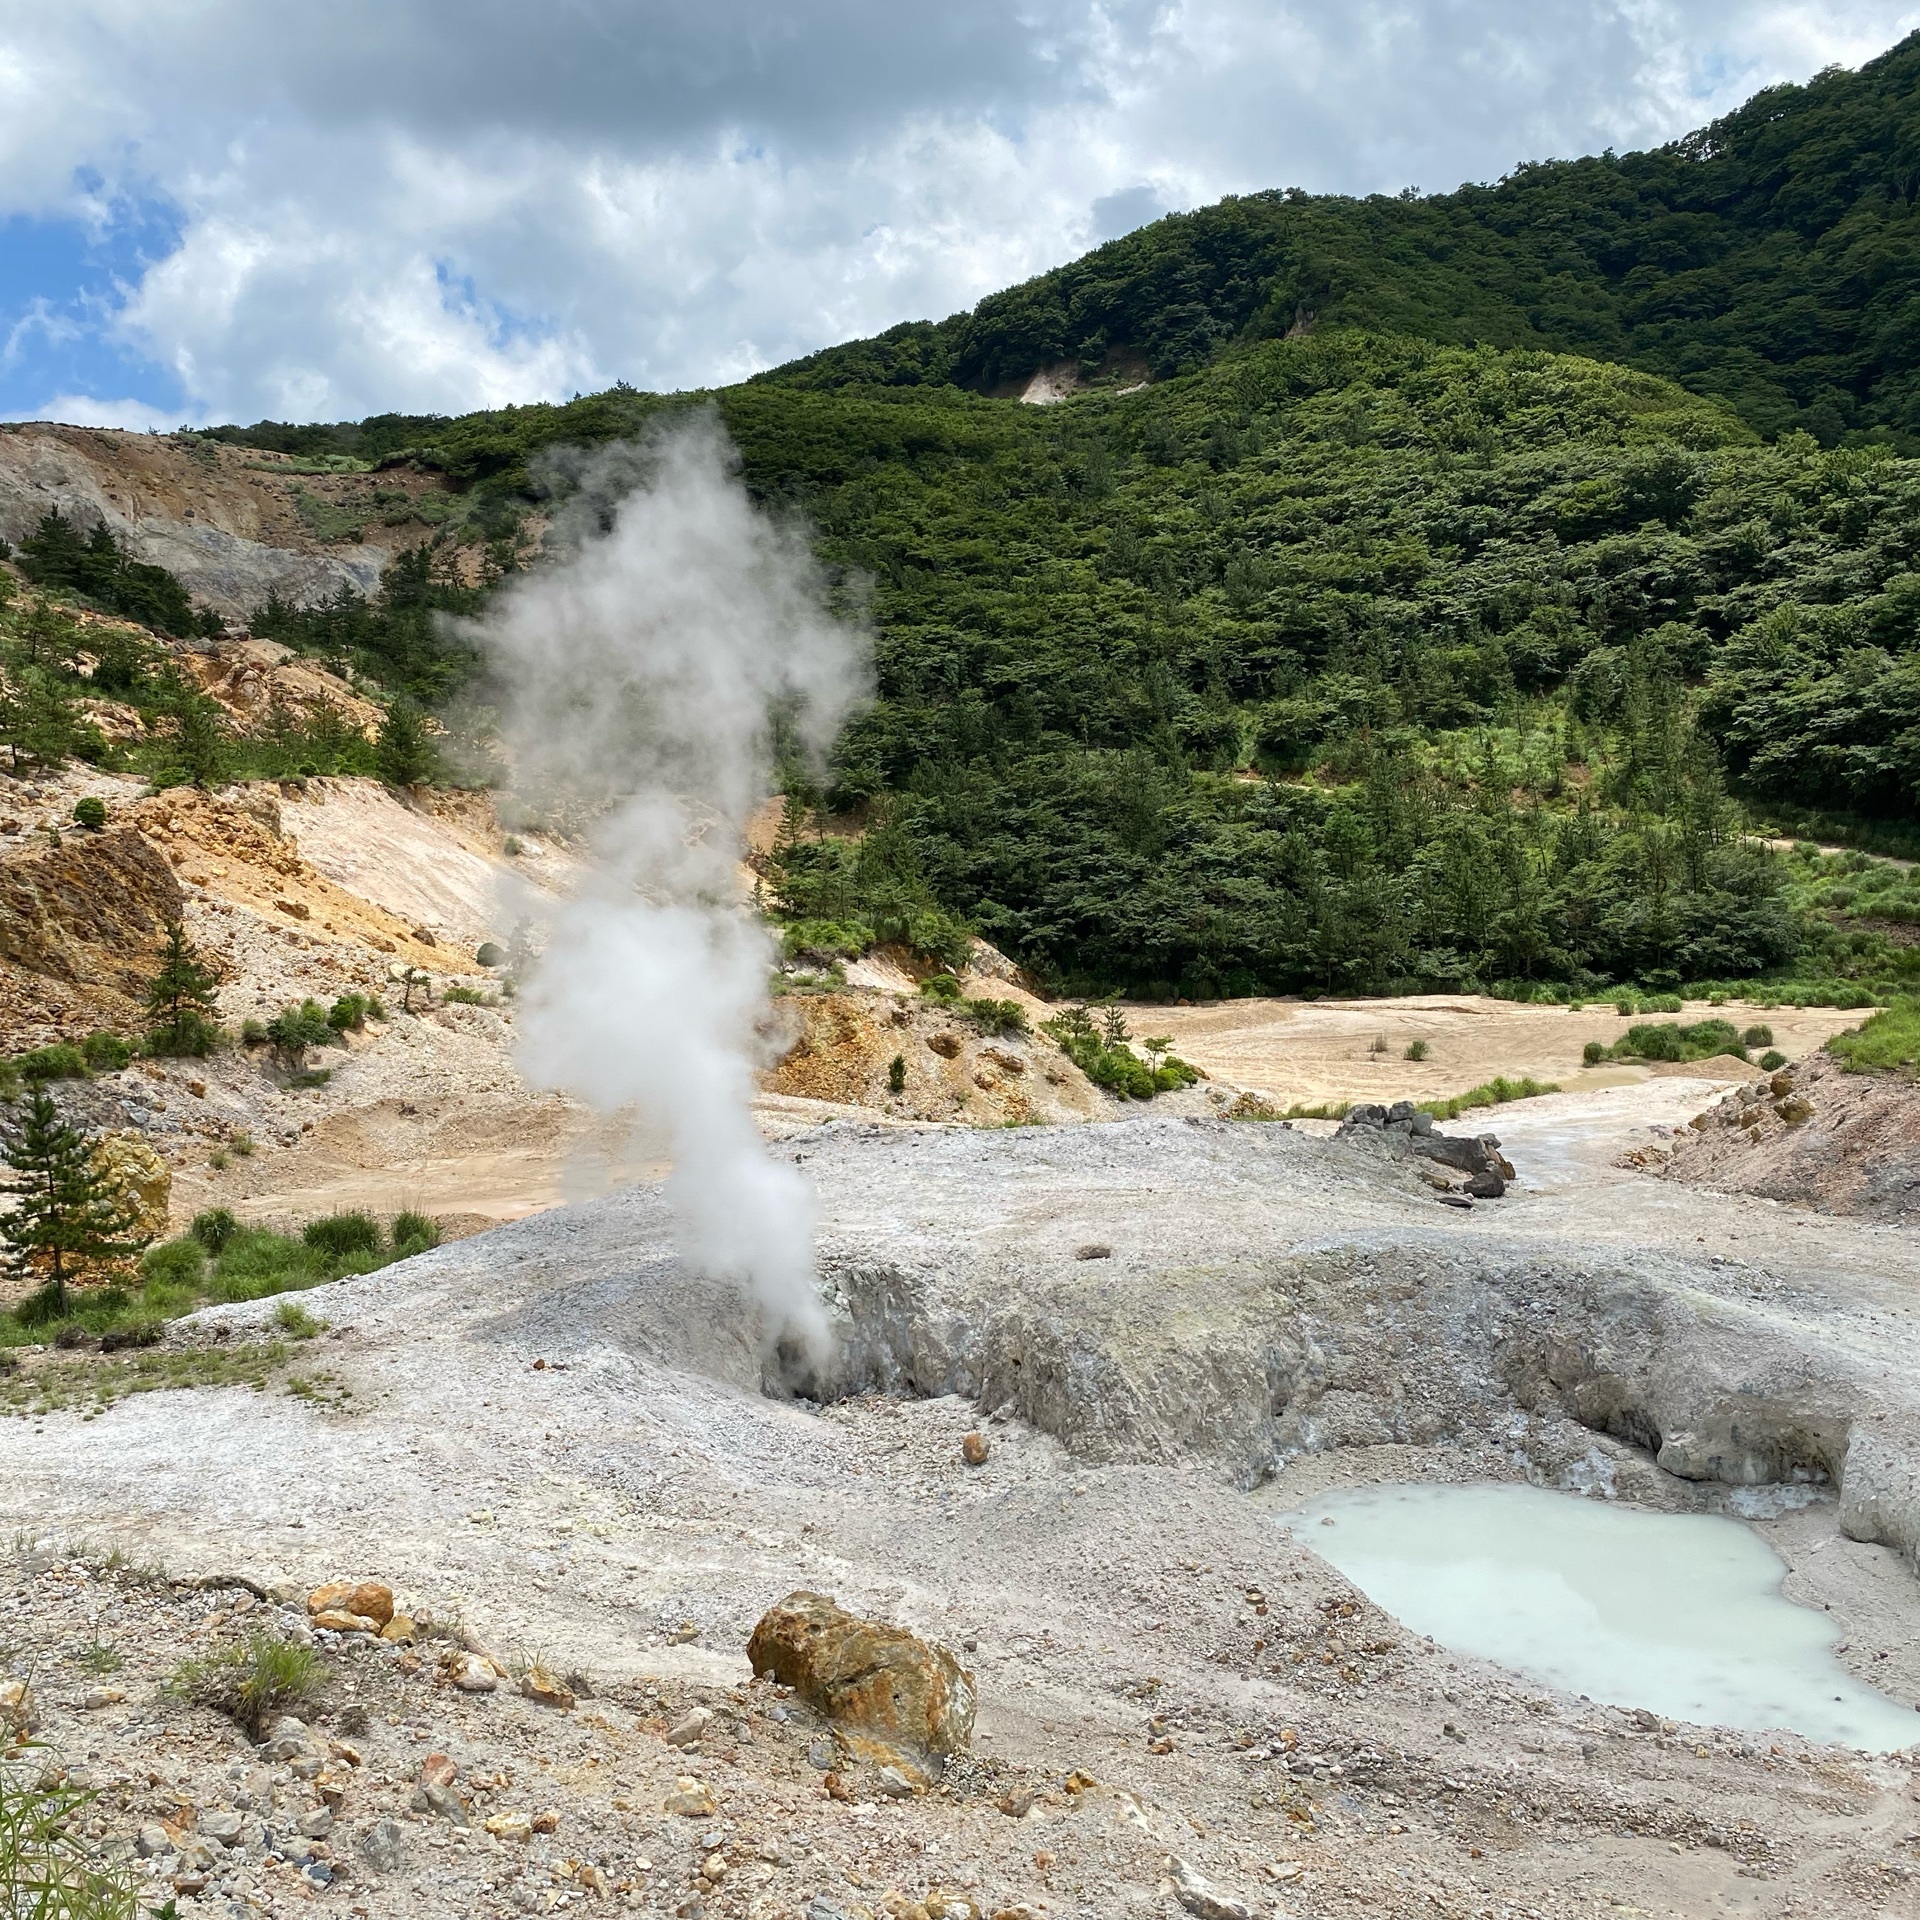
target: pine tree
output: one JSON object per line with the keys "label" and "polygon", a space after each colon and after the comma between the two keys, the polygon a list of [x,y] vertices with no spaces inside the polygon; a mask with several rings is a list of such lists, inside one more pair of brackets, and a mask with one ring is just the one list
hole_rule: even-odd
{"label": "pine tree", "polygon": [[428,782],[435,772],[437,758],[421,708],[410,699],[399,695],[388,706],[376,741],[376,764],[381,778],[390,785],[406,787]]}
{"label": "pine tree", "polygon": [[167,945],[158,972],[146,991],[147,1010],[156,1022],[148,1036],[149,1050],[157,1055],[205,1055],[219,1032],[213,1018],[215,978],[210,970],[203,964],[182,923],[176,920],[166,924]]}
{"label": "pine tree", "polygon": [[41,1282],[51,1290],[56,1314],[66,1316],[69,1278],[97,1264],[137,1252],[132,1214],[94,1160],[95,1142],[89,1133],[66,1122],[43,1085],[33,1088],[24,1119],[5,1136],[4,1157],[14,1176],[0,1183],[0,1191],[14,1196],[14,1209],[0,1218],[0,1241],[6,1245],[6,1267],[18,1279]]}

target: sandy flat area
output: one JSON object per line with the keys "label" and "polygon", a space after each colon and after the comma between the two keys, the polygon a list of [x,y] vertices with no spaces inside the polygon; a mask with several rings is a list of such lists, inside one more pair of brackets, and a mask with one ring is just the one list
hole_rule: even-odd
{"label": "sandy flat area", "polygon": [[[1583,1091],[1644,1080],[1650,1069],[1631,1066],[1582,1068],[1582,1049],[1588,1041],[1613,1042],[1640,1019],[1691,1022],[1717,1016],[1742,1029],[1759,1022],[1771,1027],[1777,1049],[1796,1059],[1866,1017],[1862,1011],[1763,1009],[1744,1003],[1689,1003],[1683,1014],[1622,1017],[1607,1003],[1593,1003],[1577,1013],[1561,1007],[1517,1004],[1482,996],[1422,995],[1362,1000],[1247,999],[1190,1007],[1132,1005],[1125,1012],[1135,1035],[1171,1035],[1177,1053],[1212,1076],[1260,1091],[1284,1105],[1360,1100],[1435,1099],[1455,1094],[1499,1076],[1532,1078]],[[1412,1041],[1425,1041],[1428,1057],[1416,1063],[1403,1057]]]}

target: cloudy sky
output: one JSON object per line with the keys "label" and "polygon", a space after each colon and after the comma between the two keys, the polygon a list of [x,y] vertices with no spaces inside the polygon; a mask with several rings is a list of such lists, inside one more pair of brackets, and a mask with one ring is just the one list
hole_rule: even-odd
{"label": "cloudy sky", "polygon": [[464,409],[629,382],[658,389],[717,383],[906,318],[943,315],[1166,211],[1269,185],[1358,192],[1496,178],[1520,160],[1656,143],[1714,116],[1766,83],[1868,59],[1920,23],[1920,6],[1858,0],[325,0],[0,0],[0,415],[136,425]]}

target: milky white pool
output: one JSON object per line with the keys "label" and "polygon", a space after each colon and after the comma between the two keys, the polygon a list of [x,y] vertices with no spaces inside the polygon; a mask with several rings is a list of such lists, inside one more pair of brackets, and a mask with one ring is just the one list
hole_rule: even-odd
{"label": "milky white pool", "polygon": [[1797,1605],[1781,1593],[1784,1565],[1756,1532],[1739,1520],[1716,1516],[1659,1514],[1522,1485],[1389,1485],[1324,1496],[1282,1523],[1404,1625],[1461,1653],[1493,1661],[1561,1690],[1698,1724],[1748,1730],[1791,1730],[1812,1739],[1883,1752],[1920,1742],[1920,1713],[1849,1676],[1832,1651],[1839,1636],[1829,1615]]}

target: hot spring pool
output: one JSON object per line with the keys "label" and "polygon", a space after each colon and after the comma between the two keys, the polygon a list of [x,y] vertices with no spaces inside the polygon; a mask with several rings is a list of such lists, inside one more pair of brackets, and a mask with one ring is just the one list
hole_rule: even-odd
{"label": "hot spring pool", "polygon": [[1783,1563],[1751,1528],[1729,1517],[1655,1514],[1523,1485],[1391,1485],[1324,1496],[1282,1524],[1409,1628],[1460,1652],[1502,1664],[1564,1691],[1713,1727],[1792,1730],[1812,1739],[1883,1752],[1920,1742],[1920,1714],[1848,1676],[1831,1650],[1839,1636],[1829,1618],[1782,1596]]}

